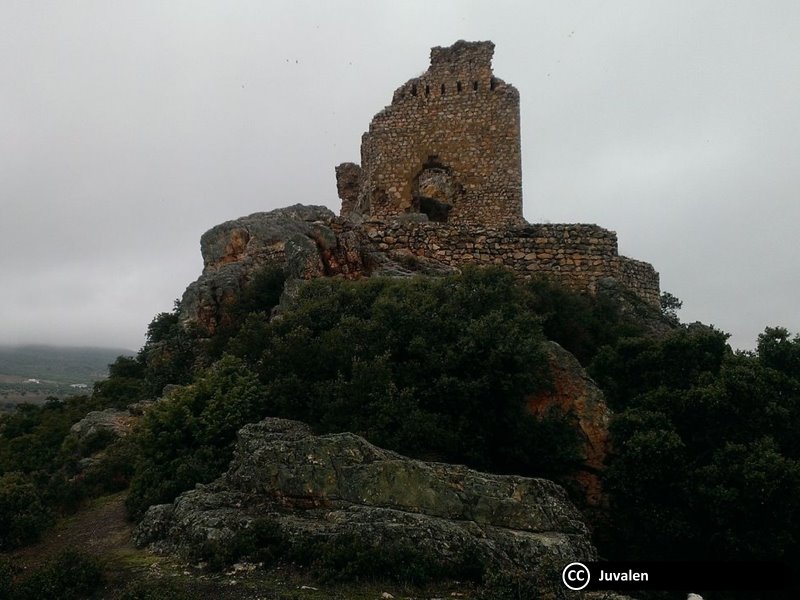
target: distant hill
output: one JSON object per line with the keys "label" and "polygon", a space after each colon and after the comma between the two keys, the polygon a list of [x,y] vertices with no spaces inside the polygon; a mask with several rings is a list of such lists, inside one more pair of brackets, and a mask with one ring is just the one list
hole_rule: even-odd
{"label": "distant hill", "polygon": [[108,365],[121,355],[130,356],[136,353],[127,349],[90,347],[62,347],[42,345],[27,345],[23,346],[0,346],[0,403],[40,402],[49,396],[63,397],[67,395],[90,392],[94,382],[108,376]]}
{"label": "distant hill", "polygon": [[24,346],[0,346],[0,374],[4,375],[38,379],[63,383],[89,383],[106,377],[108,373],[108,365],[120,355],[132,356],[136,352],[118,348],[82,347],[62,347],[42,345],[26,345]]}

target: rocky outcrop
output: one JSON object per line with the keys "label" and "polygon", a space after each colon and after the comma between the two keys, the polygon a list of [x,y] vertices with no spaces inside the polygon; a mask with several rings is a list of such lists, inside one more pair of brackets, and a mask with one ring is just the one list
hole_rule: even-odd
{"label": "rocky outcrop", "polygon": [[462,466],[416,461],[377,447],[350,433],[315,436],[303,423],[271,418],[240,429],[235,456],[226,474],[214,482],[182,494],[173,504],[150,507],[135,533],[136,544],[193,555],[209,540],[227,540],[258,518],[269,518],[278,524],[284,535],[293,540],[328,540],[336,536],[360,539],[372,545],[403,541],[442,558],[455,557],[468,547],[489,564],[535,573],[539,565],[555,561],[590,560],[596,556],[584,524],[562,488],[547,480],[481,473]]}
{"label": "rocky outcrop", "polygon": [[181,299],[181,322],[199,324],[210,336],[230,321],[230,308],[256,273],[270,265],[285,269],[287,281],[280,307],[286,307],[302,281],[325,276],[353,278],[370,275],[404,277],[416,274],[439,275],[457,272],[457,268],[427,257],[417,255],[406,249],[386,252],[369,244],[364,232],[352,222],[336,218],[330,210],[321,206],[296,205],[286,208],[254,214],[221,224],[207,231],[201,238],[201,248],[204,264],[203,274],[188,286]]}
{"label": "rocky outcrop", "polygon": [[[337,254],[339,243],[336,236],[329,226],[335,214],[323,206],[294,205],[289,207],[268,212],[257,213],[215,226],[201,236],[201,251],[204,263],[203,274],[185,290],[181,303],[181,317],[183,322],[195,322],[205,327],[211,335],[228,319],[226,308],[232,304],[255,273],[269,265],[283,266],[291,277],[302,279],[347,272],[350,265],[343,265]],[[344,243],[340,253],[353,262],[353,267],[358,270],[359,256],[351,256]]]}
{"label": "rocky outcrop", "polygon": [[115,437],[122,437],[128,434],[132,427],[135,421],[135,417],[127,410],[118,410],[113,408],[109,408],[101,411],[94,411],[87,413],[84,418],[72,425],[70,429],[70,433],[78,438],[81,442],[91,437],[104,434],[109,434]]}
{"label": "rocky outcrop", "polygon": [[556,343],[548,341],[542,344],[546,353],[553,384],[552,389],[537,395],[529,397],[527,402],[529,411],[536,416],[545,415],[551,410],[572,415],[582,436],[583,468],[574,475],[588,506],[597,507],[603,503],[603,494],[599,476],[610,448],[610,441],[608,427],[612,413],[606,404],[604,395],[573,355]]}

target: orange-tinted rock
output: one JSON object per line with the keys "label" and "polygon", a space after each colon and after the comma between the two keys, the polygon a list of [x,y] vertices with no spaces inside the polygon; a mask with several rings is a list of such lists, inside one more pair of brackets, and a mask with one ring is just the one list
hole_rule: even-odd
{"label": "orange-tinted rock", "polygon": [[610,443],[608,429],[611,413],[605,402],[604,395],[573,355],[554,342],[546,342],[545,346],[553,382],[553,390],[528,398],[528,408],[532,414],[542,416],[552,409],[573,415],[583,438],[583,468],[575,475],[575,479],[584,491],[587,505],[597,507],[603,503],[603,494],[599,476],[610,448]]}

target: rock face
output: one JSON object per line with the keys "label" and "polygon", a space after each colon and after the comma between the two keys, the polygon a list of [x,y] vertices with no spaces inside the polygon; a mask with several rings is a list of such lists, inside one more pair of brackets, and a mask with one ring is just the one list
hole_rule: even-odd
{"label": "rock face", "polygon": [[74,435],[81,441],[95,435],[108,433],[116,437],[123,437],[128,434],[136,418],[127,410],[118,410],[113,408],[109,408],[101,411],[94,411],[87,413],[85,417],[70,427],[70,433]]}
{"label": "rock face", "polygon": [[368,275],[406,277],[416,274],[441,275],[457,272],[458,268],[418,254],[404,248],[388,251],[372,247],[364,231],[335,217],[331,211],[321,206],[296,205],[268,212],[257,213],[215,226],[201,237],[201,250],[205,268],[198,279],[187,287],[181,301],[181,322],[200,324],[210,336],[230,321],[228,310],[257,272],[269,266],[276,266],[284,269],[288,277],[280,307],[287,306],[302,281],[325,276],[356,278]]}
{"label": "rock face", "polygon": [[604,395],[573,355],[554,342],[548,341],[544,345],[553,382],[553,390],[528,398],[528,410],[535,415],[544,415],[551,409],[573,414],[583,438],[583,470],[579,471],[575,478],[582,490],[588,506],[599,507],[604,501],[599,475],[610,448],[610,441],[608,429],[611,413],[605,402]]}
{"label": "rock face", "polygon": [[191,554],[209,540],[225,540],[260,517],[272,518],[290,539],[309,541],[344,535],[380,545],[400,540],[434,553],[445,561],[469,547],[490,564],[535,572],[544,563],[594,559],[596,554],[580,516],[559,486],[547,480],[479,473],[462,466],[416,461],[374,446],[358,436],[349,433],[315,436],[303,423],[271,418],[241,428],[234,458],[227,473],[213,483],[182,494],[173,504],[150,507],[134,535],[137,545],[153,544],[157,548]]}
{"label": "rock face", "polygon": [[269,212],[257,213],[218,225],[206,232],[201,239],[201,248],[204,264],[203,274],[185,290],[181,303],[182,322],[199,322],[211,335],[226,322],[226,310],[257,271],[269,265],[283,266],[291,279],[307,279],[329,275],[357,273],[361,270],[361,254],[349,247],[347,237],[339,240],[329,226],[335,215],[323,206],[295,205]]}

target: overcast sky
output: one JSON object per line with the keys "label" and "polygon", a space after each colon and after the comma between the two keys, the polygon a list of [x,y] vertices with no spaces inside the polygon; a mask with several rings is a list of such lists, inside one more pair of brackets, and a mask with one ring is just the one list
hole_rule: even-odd
{"label": "overcast sky", "polygon": [[494,74],[517,87],[521,93],[524,212],[529,222],[592,222],[617,232],[621,254],[651,262],[660,273],[662,287],[683,300],[682,320],[708,322],[731,334],[734,347],[749,348],[765,326],[779,324],[800,332],[800,252],[797,241],[800,212],[800,1],[583,1],[267,1],[24,1],[0,0],[0,343],[48,343],[139,348],[153,314],[167,310],[203,269],[198,242],[203,232],[219,222],[296,203],[323,204],[338,211],[333,167],[343,161],[358,161],[360,138],[373,115],[390,102],[394,88],[428,68],[429,48],[462,39],[495,41]]}

